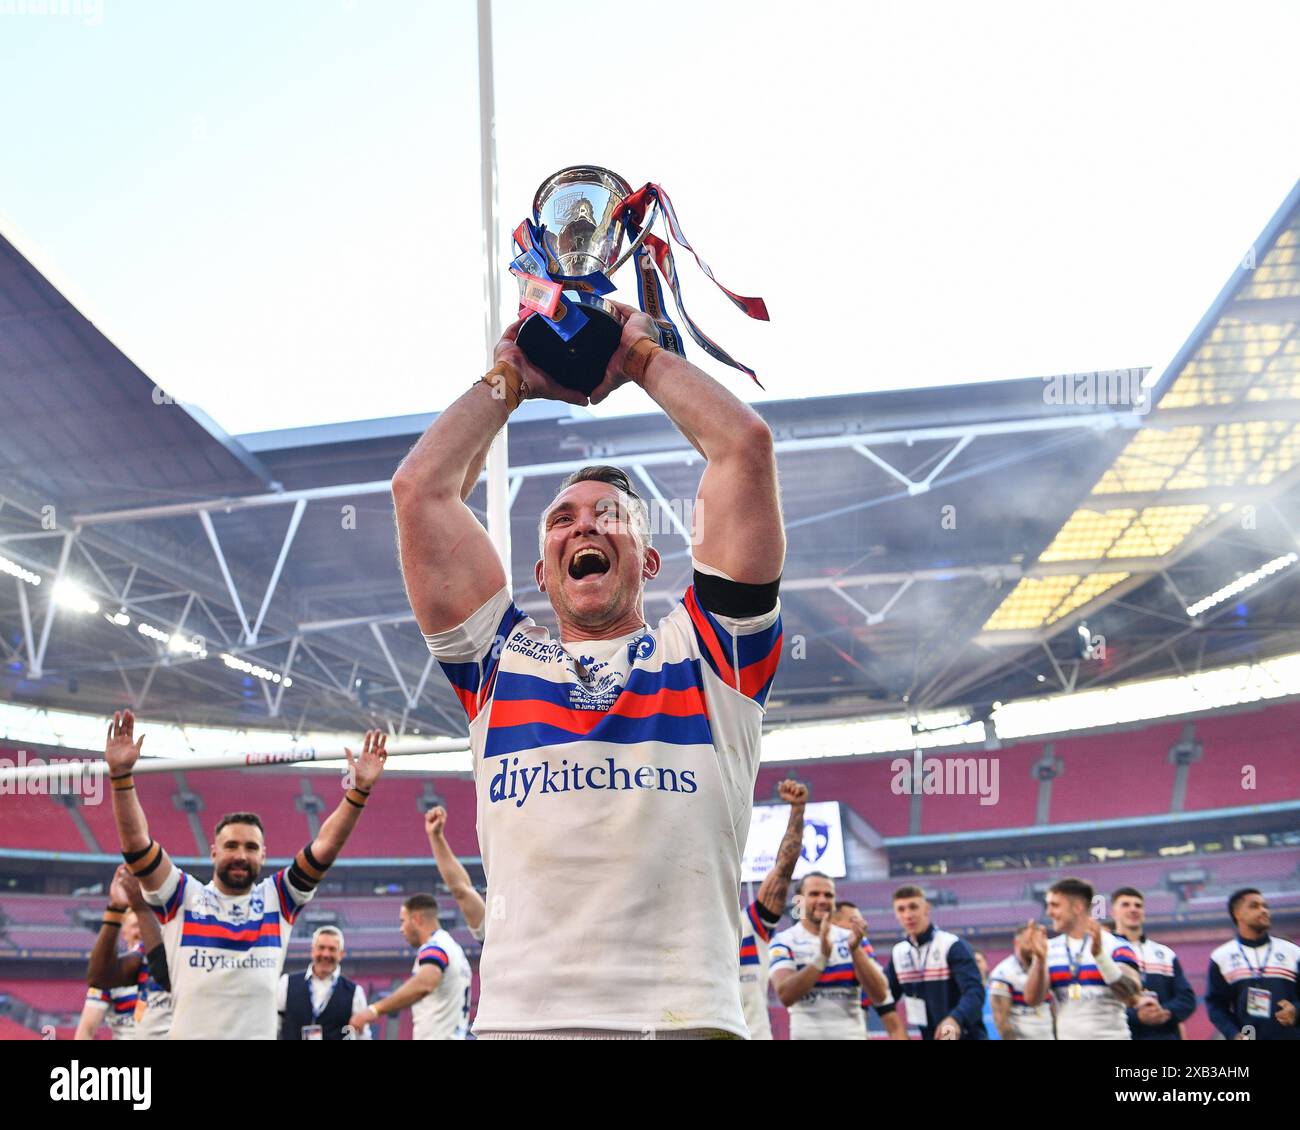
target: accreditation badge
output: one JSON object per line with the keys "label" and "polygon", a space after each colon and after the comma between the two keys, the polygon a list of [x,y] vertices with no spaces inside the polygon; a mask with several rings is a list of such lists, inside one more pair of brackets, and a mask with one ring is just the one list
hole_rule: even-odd
{"label": "accreditation badge", "polygon": [[925,1000],[907,995],[904,999],[907,1025],[922,1028],[927,1027],[927,1009]]}
{"label": "accreditation badge", "polygon": [[1268,989],[1257,987],[1248,987],[1247,992],[1246,1009],[1249,1016],[1259,1018],[1268,1018],[1272,1017],[1271,1006],[1271,994]]}

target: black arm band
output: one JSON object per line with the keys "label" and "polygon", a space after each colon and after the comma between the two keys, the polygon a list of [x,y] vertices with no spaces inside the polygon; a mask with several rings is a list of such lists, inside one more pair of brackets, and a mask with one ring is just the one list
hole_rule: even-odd
{"label": "black arm band", "polygon": [[301,850],[306,863],[315,870],[323,874],[328,869],[329,865],[321,862],[313,855],[310,843]]}
{"label": "black arm band", "polygon": [[305,892],[314,889],[318,884],[319,880],[308,876],[295,861],[290,866],[288,872],[288,879],[295,888]]}
{"label": "black arm band", "polygon": [[892,1012],[896,1012],[897,1002],[878,1005],[871,1005],[876,1011],[878,1015],[882,1017]]}
{"label": "black arm band", "polygon": [[146,856],[153,846],[154,842],[151,840],[149,844],[143,849],[133,852],[122,852],[123,859],[129,865],[134,863]]}
{"label": "black arm band", "polygon": [[757,900],[756,906],[759,917],[766,923],[770,925],[774,925],[778,923],[782,916],[782,912],[774,912],[769,908],[760,900]]}
{"label": "black arm band", "polygon": [[161,942],[147,954],[147,963],[150,977],[165,991],[170,992],[171,988],[165,945]]}
{"label": "black arm band", "polygon": [[165,853],[160,849],[153,860],[147,866],[140,870],[132,872],[135,878],[142,879],[154,872],[159,866],[165,857]]}
{"label": "black arm band", "polygon": [[694,586],[696,597],[702,607],[711,612],[736,619],[750,618],[768,613],[775,607],[779,590],[780,578],[768,583],[754,584],[739,582],[694,570]]}

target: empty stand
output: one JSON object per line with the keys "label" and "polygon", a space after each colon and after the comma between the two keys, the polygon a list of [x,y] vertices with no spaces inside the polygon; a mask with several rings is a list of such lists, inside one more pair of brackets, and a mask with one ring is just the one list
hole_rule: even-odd
{"label": "empty stand", "polygon": [[1259,711],[1201,718],[1195,722],[1195,733],[1202,746],[1202,759],[1190,767],[1185,805],[1189,810],[1240,806],[1300,799],[1300,704],[1281,704]]}

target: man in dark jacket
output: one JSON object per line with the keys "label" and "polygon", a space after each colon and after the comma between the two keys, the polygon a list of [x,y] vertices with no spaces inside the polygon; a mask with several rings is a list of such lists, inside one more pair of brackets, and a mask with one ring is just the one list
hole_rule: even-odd
{"label": "man in dark jacket", "polygon": [[908,1027],[919,1029],[923,1040],[987,1039],[983,1018],[985,988],[970,945],[958,936],[936,928],[930,921],[930,905],[921,888],[908,884],[894,891],[892,908],[907,937],[894,946],[887,974],[890,990]]}
{"label": "man in dark jacket", "polygon": [[1197,1000],[1172,947],[1151,940],[1144,932],[1145,904],[1143,893],[1133,887],[1121,887],[1111,894],[1111,905],[1116,934],[1128,939],[1138,957],[1144,992],[1136,1007],[1128,1007],[1128,1023],[1134,1040],[1177,1040],[1181,1038],[1179,1027],[1195,1010]]}
{"label": "man in dark jacket", "polygon": [[1270,935],[1271,915],[1265,898],[1257,889],[1245,888],[1232,893],[1227,908],[1236,928],[1236,936],[1213,951],[1210,958],[1205,1001],[1210,1018],[1226,1039],[1300,1040],[1300,1029],[1297,1025],[1297,975],[1300,970],[1300,946],[1287,939]]}

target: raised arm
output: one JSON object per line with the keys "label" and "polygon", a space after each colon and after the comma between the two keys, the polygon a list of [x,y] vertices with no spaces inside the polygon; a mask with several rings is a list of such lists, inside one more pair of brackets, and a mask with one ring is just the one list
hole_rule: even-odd
{"label": "raised arm", "polygon": [[472,885],[469,874],[460,862],[445,839],[446,809],[438,805],[425,814],[425,829],[435,861],[444,882],[457,903],[467,924],[472,931],[478,930],[484,921],[486,912],[484,899]]}
{"label": "raised arm", "polygon": [[[383,772],[388,754],[386,748],[386,734],[378,730],[366,731],[360,757],[345,747],[352,787],[347,790],[335,810],[322,824],[316,837],[310,845],[311,860],[305,861],[309,866],[301,869],[318,882],[325,869],[333,864],[342,850],[361,815],[371,790]],[[311,875],[312,870],[320,871],[318,875]],[[296,864],[301,867],[302,861],[297,859]]]}
{"label": "raised arm", "polygon": [[774,864],[764,878],[758,892],[757,901],[779,920],[784,911],[790,882],[801,853],[805,806],[808,798],[807,785],[788,779],[780,782],[778,792],[780,799],[791,806],[787,828],[780,844]]}
{"label": "raised arm", "polygon": [[[130,910],[135,909],[142,933],[142,938],[147,952],[150,947],[144,936],[143,927],[152,919],[154,935],[160,939],[160,934],[153,914],[139,898],[139,885],[130,874],[125,865],[119,865],[110,884],[109,899],[99,931],[89,957],[87,969],[87,982],[90,986],[104,989],[127,986],[136,983],[143,956],[134,953],[119,956],[117,951],[123,921]],[[135,899],[131,895],[127,881],[135,887]]]}
{"label": "raised arm", "polygon": [[488,381],[479,381],[439,415],[398,468],[392,482],[402,569],[410,605],[423,633],[432,635],[459,625],[506,584],[506,572],[486,532],[464,501],[472,490],[492,440],[522,399],[542,397],[585,406],[586,397],[557,385],[529,363],[515,343],[521,322],[508,327],[495,351],[496,365]]}
{"label": "raised arm", "polygon": [[779,501],[775,455],[770,429],[757,413],[716,380],[681,357],[653,346],[653,322],[629,306],[617,305],[625,321],[623,334],[603,382],[592,394],[592,403],[598,403],[617,386],[629,381],[639,384],[708,462],[697,490],[693,555],[697,561],[720,571],[736,582],[765,585],[778,580],[784,564],[785,540]]}
{"label": "raised arm", "polygon": [[163,848],[150,838],[147,821],[135,788],[133,770],[141,751],[145,736],[134,739],[134,716],[130,710],[116,713],[109,726],[105,754],[111,785],[113,809],[121,850],[128,867],[146,891],[154,891],[161,887],[172,871],[172,863]]}

